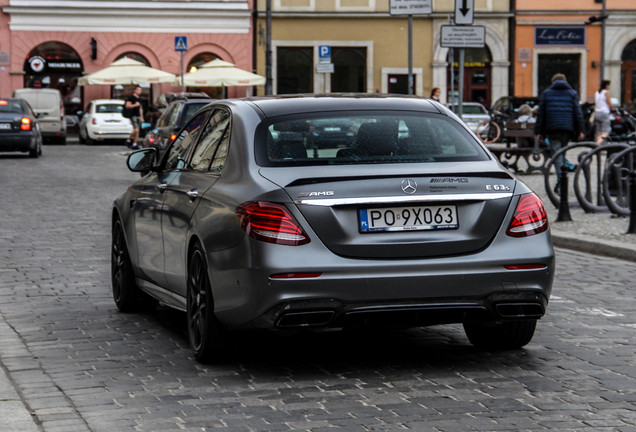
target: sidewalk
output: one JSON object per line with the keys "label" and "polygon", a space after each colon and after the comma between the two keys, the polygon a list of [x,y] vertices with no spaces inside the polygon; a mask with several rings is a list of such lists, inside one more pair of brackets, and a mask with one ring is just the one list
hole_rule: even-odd
{"label": "sidewalk", "polygon": [[538,194],[543,201],[549,218],[554,246],[569,249],[627,260],[636,262],[636,234],[627,234],[629,223],[629,217],[616,217],[608,210],[597,213],[585,213],[579,204],[570,186],[569,200],[571,221],[565,222],[557,222],[558,210],[550,201],[545,190],[543,174],[518,175],[518,177]]}

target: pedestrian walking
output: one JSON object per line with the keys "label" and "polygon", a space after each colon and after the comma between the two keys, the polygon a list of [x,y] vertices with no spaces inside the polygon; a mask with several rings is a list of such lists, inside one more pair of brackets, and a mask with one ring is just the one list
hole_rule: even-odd
{"label": "pedestrian walking", "polygon": [[133,92],[133,94],[126,99],[125,106],[129,113],[128,117],[130,118],[133,128],[133,130],[127,142],[127,146],[134,148],[138,146],[137,140],[138,141],[143,115],[143,108],[140,97],[143,89],[138,85]]}
{"label": "pedestrian walking", "polygon": [[609,91],[610,84],[610,80],[603,80],[599,89],[595,94],[594,123],[595,124],[596,136],[595,140],[598,145],[602,145],[606,137],[608,137],[611,130],[610,119],[610,113],[613,108]]}
{"label": "pedestrian walking", "polygon": [[[541,94],[534,131],[538,142],[545,141],[549,145],[553,152],[556,152],[573,140],[581,141],[584,137],[585,125],[579,101],[578,93],[570,86],[564,74],[558,73],[552,77],[552,85]],[[556,191],[558,189],[561,172],[566,163],[564,155],[560,155],[554,162],[557,178]]]}

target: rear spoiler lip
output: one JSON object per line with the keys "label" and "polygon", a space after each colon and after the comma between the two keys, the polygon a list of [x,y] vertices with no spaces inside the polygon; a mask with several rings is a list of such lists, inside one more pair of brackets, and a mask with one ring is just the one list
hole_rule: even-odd
{"label": "rear spoiler lip", "polygon": [[294,200],[295,205],[329,206],[328,207],[344,205],[383,204],[399,203],[422,202],[447,202],[484,201],[511,198],[514,194],[510,192],[500,193],[480,193],[458,194],[437,194],[398,196],[368,197],[316,199],[308,199]]}

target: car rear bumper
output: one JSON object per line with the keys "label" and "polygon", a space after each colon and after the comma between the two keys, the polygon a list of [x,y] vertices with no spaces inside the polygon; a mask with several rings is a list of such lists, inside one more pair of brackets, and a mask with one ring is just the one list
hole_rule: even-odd
{"label": "car rear bumper", "polygon": [[11,152],[16,151],[25,152],[30,150],[36,145],[33,138],[33,134],[27,133],[26,134],[14,135],[0,134],[0,152]]}
{"label": "car rear bumper", "polygon": [[[227,251],[208,254],[208,262],[216,263],[210,271],[216,313],[221,322],[229,328],[346,327],[364,325],[428,325],[458,322],[473,319],[509,319],[538,318],[544,314],[551,291],[554,274],[554,253],[545,236],[541,234],[526,239],[526,246],[514,253],[503,256],[494,246],[476,254],[431,259],[379,260],[348,259],[325,254],[325,258],[309,259],[300,251],[293,254],[278,255],[276,246],[268,253],[258,253],[266,259],[258,263],[248,258],[228,261]],[[318,277],[282,278],[271,277],[279,274],[304,273],[320,273]],[[520,270],[509,270],[505,265],[536,264],[539,268]],[[220,269],[224,262],[228,263],[228,268]]]}

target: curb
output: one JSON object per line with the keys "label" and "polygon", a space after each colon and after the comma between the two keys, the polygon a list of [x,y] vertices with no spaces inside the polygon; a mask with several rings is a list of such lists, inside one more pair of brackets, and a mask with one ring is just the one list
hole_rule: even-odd
{"label": "curb", "polygon": [[555,234],[553,230],[552,235],[553,246],[557,247],[569,249],[587,253],[621,259],[629,261],[636,262],[636,247],[628,247],[623,243],[584,236],[571,237],[561,234]]}

